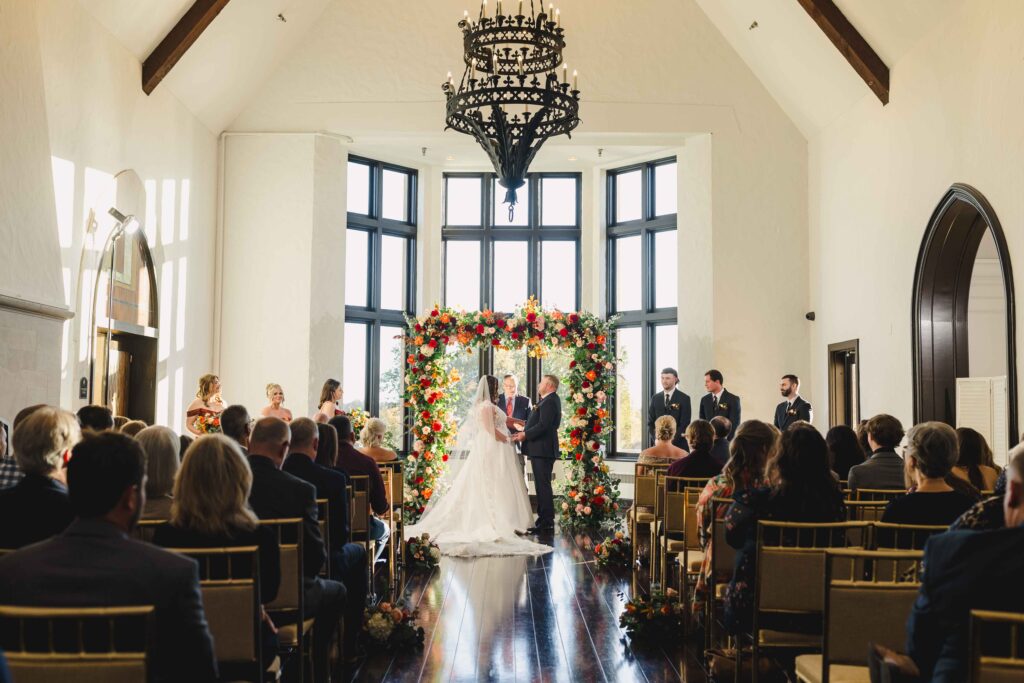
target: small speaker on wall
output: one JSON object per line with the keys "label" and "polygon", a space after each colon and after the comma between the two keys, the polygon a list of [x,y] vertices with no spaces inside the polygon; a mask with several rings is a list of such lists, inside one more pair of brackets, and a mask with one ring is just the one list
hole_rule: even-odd
{"label": "small speaker on wall", "polygon": [[810,311],[805,314],[805,318],[810,321],[814,321],[816,317],[815,313],[814,311]]}

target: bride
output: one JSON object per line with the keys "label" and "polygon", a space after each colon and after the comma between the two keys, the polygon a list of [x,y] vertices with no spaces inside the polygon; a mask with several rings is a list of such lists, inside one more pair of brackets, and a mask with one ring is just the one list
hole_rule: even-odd
{"label": "bride", "polygon": [[458,556],[538,555],[553,551],[552,547],[520,538],[516,533],[531,526],[533,517],[526,487],[502,412],[496,405],[499,384],[495,377],[487,375],[480,380],[474,402],[459,431],[457,450],[468,451],[465,462],[454,475],[448,492],[430,501],[421,520],[405,530],[408,537],[428,533],[444,555]]}

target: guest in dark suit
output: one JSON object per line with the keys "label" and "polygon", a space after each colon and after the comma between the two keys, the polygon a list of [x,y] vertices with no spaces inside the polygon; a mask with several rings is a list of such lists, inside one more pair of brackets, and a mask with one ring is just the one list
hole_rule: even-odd
{"label": "guest in dark suit", "polygon": [[111,431],[89,435],[74,448],[67,470],[70,499],[76,519],[61,535],[0,558],[0,604],[41,607],[84,607],[154,605],[156,633],[153,664],[156,681],[214,681],[217,676],[216,661],[200,595],[197,564],[192,560],[128,537],[144,509],[145,456],[140,445],[133,438]]}
{"label": "guest in dark suit", "polygon": [[785,400],[778,404],[775,411],[774,426],[783,431],[796,421],[812,422],[812,409],[810,404],[798,395],[799,381],[797,375],[787,374],[780,379],[780,393]]}
{"label": "guest in dark suit", "polygon": [[347,491],[348,479],[344,472],[324,467],[315,463],[319,442],[318,425],[311,419],[303,417],[294,420],[290,425],[292,438],[289,453],[283,465],[284,471],[315,486],[317,498],[328,499],[329,519],[329,532],[328,547],[331,557],[331,578],[344,584],[348,593],[345,627],[345,652],[355,652],[356,641],[362,625],[362,615],[368,591],[368,583],[365,546],[348,542],[350,535],[349,502]]}
{"label": "guest in dark suit", "polygon": [[730,457],[730,442],[728,436],[733,431],[733,427],[728,418],[722,416],[718,416],[709,421],[714,430],[714,445],[712,446],[711,453],[712,458],[724,468]]}
{"label": "guest in dark suit", "polygon": [[57,479],[65,457],[82,436],[75,415],[56,408],[47,406],[37,410],[17,425],[13,433],[12,442],[20,470],[25,474],[16,485],[0,492],[0,519],[6,520],[0,527],[0,548],[18,548],[43,540],[61,532],[70,524],[74,516],[65,485]]}
{"label": "guest in dark suit", "polygon": [[291,436],[288,424],[277,418],[267,417],[259,420],[253,428],[249,441],[249,462],[254,476],[249,502],[259,519],[301,518],[303,522],[303,564],[305,617],[314,616],[314,669],[318,681],[327,681],[328,652],[331,641],[346,602],[346,587],[340,582],[320,578],[318,574],[326,558],[325,546],[317,520],[316,490],[313,485],[281,470],[289,448]]}
{"label": "guest in dark suit", "polygon": [[685,431],[691,420],[691,402],[689,396],[677,388],[679,380],[677,372],[674,368],[666,368],[661,371],[660,380],[663,391],[656,393],[651,399],[648,412],[648,434],[652,444],[654,437],[654,422],[663,415],[669,415],[673,417],[676,424],[677,434],[673,437],[672,444],[684,450],[688,450],[688,445],[685,438]]}
{"label": "guest in dark suit", "polygon": [[531,465],[534,476],[538,506],[538,516],[534,528],[527,530],[531,533],[554,530],[554,506],[551,479],[554,462],[560,458],[558,431],[561,419],[561,403],[557,391],[559,384],[558,377],[545,374],[538,388],[540,399],[530,414],[524,426],[525,430],[513,436],[513,440],[524,444],[524,452],[531,461]]}
{"label": "guest in dark suit", "polygon": [[731,393],[723,388],[724,377],[721,372],[715,369],[711,369],[705,373],[705,386],[708,393],[700,400],[699,418],[710,422],[715,416],[723,416],[729,419],[733,429],[727,438],[731,439],[735,433],[735,429],[741,423],[741,410],[740,397]]}
{"label": "guest in dark suit", "polygon": [[935,683],[960,683],[969,679],[969,612],[974,609],[1024,613],[1024,589],[1020,580],[1024,573],[1024,447],[1018,446],[1010,454],[1010,464],[1003,506],[1006,528],[992,531],[953,531],[933,536],[928,540],[924,553],[924,572],[918,596],[907,624],[908,655],[900,655],[881,647],[877,648],[884,659],[904,674]]}
{"label": "guest in dark suit", "polygon": [[848,486],[852,491],[859,488],[876,489],[907,489],[904,477],[904,464],[902,459],[895,451],[905,434],[900,421],[891,415],[881,414],[871,418],[865,427],[867,438],[872,455],[868,460],[863,463],[850,468],[848,478]]}
{"label": "guest in dark suit", "polygon": [[346,416],[336,416],[328,423],[336,429],[338,436],[338,455],[335,469],[345,473],[348,477],[367,476],[369,483],[369,496],[370,508],[374,514],[369,517],[370,535],[376,542],[375,564],[383,553],[390,536],[390,530],[387,524],[380,518],[388,513],[390,506],[388,495],[379,467],[373,458],[358,451],[355,447],[355,436],[350,419]]}

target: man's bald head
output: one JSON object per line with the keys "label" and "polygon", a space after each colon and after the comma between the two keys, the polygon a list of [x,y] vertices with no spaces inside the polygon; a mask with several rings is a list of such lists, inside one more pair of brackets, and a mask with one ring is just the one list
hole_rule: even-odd
{"label": "man's bald head", "polygon": [[297,453],[303,453],[315,458],[317,448],[319,439],[319,434],[317,424],[310,418],[302,417],[290,422],[291,438],[290,452]]}
{"label": "man's bald head", "polygon": [[249,454],[258,455],[270,458],[280,467],[286,457],[291,439],[291,432],[287,423],[277,417],[265,417],[256,422],[249,439]]}
{"label": "man's bald head", "polygon": [[1024,525],[1024,442],[1014,447],[1008,454],[1008,464],[1006,474],[1006,489],[1003,500],[1005,522],[1007,527],[1015,527]]}

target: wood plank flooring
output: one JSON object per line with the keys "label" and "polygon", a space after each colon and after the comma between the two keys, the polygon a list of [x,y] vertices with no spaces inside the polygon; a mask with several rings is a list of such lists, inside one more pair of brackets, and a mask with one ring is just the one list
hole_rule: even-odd
{"label": "wood plank flooring", "polygon": [[618,616],[631,590],[629,573],[599,569],[594,561],[590,536],[559,531],[539,540],[553,544],[555,552],[538,558],[514,557],[461,559],[445,558],[434,572],[411,574],[401,596],[411,606],[417,606],[426,635],[423,649],[371,656],[354,674],[353,681],[367,682],[444,681],[537,681],[545,683],[566,681],[643,682],[679,681],[705,683],[699,638],[668,648],[632,648],[618,625]]}

